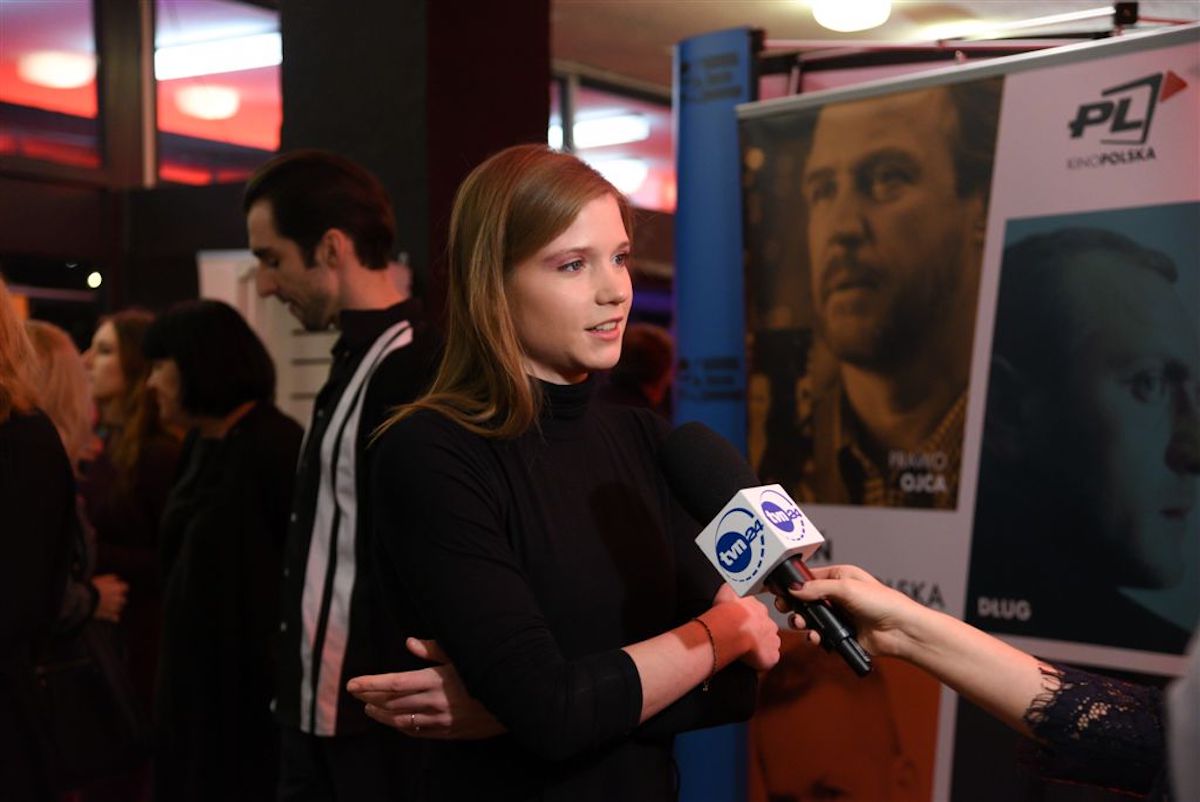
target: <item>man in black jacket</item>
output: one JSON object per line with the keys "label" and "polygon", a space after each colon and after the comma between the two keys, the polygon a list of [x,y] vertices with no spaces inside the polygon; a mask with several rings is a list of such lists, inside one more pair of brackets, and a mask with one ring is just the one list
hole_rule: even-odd
{"label": "man in black jacket", "polygon": [[377,613],[364,581],[370,518],[367,446],[392,407],[412,400],[428,385],[438,348],[418,304],[395,280],[388,267],[394,236],[393,210],[384,188],[374,176],[346,159],[319,151],[294,151],[270,161],[248,181],[244,201],[250,246],[259,262],[256,280],[260,296],[277,296],[307,330],[340,329],[329,378],[318,394],[300,460],[284,558],[276,713],[282,725],[280,800],[340,799],[369,800],[396,799],[397,782],[380,739],[388,736],[369,721],[361,704],[344,692],[347,679],[375,668],[372,623]]}

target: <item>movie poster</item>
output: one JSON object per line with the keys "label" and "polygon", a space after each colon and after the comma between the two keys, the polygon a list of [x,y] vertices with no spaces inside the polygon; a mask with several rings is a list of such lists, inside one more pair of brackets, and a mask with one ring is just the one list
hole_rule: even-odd
{"label": "movie poster", "polygon": [[[1200,153],[1200,29],[1193,28],[1093,44],[740,109],[746,266],[748,454],[762,480],[786,487],[829,541],[815,562],[857,563],[918,601],[995,633],[1040,657],[1161,686],[1182,668],[1181,652],[1200,619]],[[877,799],[1108,800],[1113,792],[1081,786],[1064,790],[1027,755],[1029,743],[918,673],[902,692],[890,663],[879,671],[882,682],[851,699],[844,665],[791,646],[763,684],[763,700],[749,733],[752,800],[873,789]],[[828,759],[828,771],[805,774],[775,753],[778,734],[820,719],[822,738],[853,738],[864,706],[875,710],[872,769]],[[911,705],[901,718],[893,709],[898,695]]]}
{"label": "movie poster", "polygon": [[[828,540],[814,562],[850,562],[869,567],[881,580],[934,609],[961,615],[970,518],[959,502],[964,433],[995,144],[1003,78],[952,82],[791,110],[742,120],[750,376],[747,384],[748,454],[762,481],[781,483],[800,502]],[[939,684],[910,666],[881,660],[873,677],[859,682],[837,658],[813,659],[802,646],[788,641],[781,665],[764,679],[760,710],[750,728],[751,799],[806,798],[832,794],[861,799],[928,800],[934,785],[935,747],[941,710]],[[825,723],[824,744],[859,743],[869,760],[835,759],[789,764],[778,753],[776,733],[816,715]]]}
{"label": "movie poster", "polygon": [[828,105],[743,123],[751,360],[748,388],[750,457],[764,482],[780,482],[802,503],[950,510],[957,508],[968,383],[1002,79],[994,78],[932,87]]}
{"label": "movie poster", "polygon": [[973,539],[967,621],[995,632],[1180,655],[1200,618],[1200,516],[1196,515],[1200,448],[1200,348],[1198,344],[1200,237],[1200,202],[1017,219],[1007,223],[996,310]]}
{"label": "movie poster", "polygon": [[[1006,78],[983,274],[975,376],[978,433],[968,432],[970,464],[977,464],[965,619],[1047,660],[1160,687],[1182,668],[1182,653],[1200,618],[1200,517],[1196,506],[1200,489],[1200,345],[1200,149],[1200,55],[1193,27],[1190,42],[1155,47],[1149,35],[1122,48],[1090,47],[1103,57],[1016,72]],[[1122,800],[1121,791],[1143,791],[1117,761],[1090,766],[1091,777],[1070,770],[964,701],[955,715],[950,799]],[[988,774],[983,766],[1005,765],[1002,773]]]}

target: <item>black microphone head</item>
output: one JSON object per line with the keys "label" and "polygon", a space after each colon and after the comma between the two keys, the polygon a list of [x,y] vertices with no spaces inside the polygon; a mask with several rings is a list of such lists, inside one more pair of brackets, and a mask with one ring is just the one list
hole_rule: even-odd
{"label": "black microphone head", "polygon": [[758,486],[760,482],[744,458],[730,442],[710,428],[700,422],[688,422],[671,431],[661,447],[658,456],[660,466],[672,491],[685,510],[700,523],[708,522],[717,515],[730,499],[741,489]]}

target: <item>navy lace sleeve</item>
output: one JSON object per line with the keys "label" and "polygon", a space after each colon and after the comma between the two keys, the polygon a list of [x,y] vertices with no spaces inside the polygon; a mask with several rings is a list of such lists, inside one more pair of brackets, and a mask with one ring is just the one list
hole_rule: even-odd
{"label": "navy lace sleeve", "polygon": [[1107,786],[1142,794],[1160,792],[1165,784],[1165,743],[1163,713],[1164,696],[1161,689],[1094,674],[1064,665],[1054,665],[1043,669],[1043,690],[1025,713],[1024,719],[1041,746],[1035,758],[1036,768],[1043,777]]}

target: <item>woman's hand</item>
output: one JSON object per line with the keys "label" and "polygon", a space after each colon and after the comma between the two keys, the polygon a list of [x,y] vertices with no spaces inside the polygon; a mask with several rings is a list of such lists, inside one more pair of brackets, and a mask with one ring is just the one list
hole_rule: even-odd
{"label": "woman's hand", "polygon": [[[866,571],[853,565],[838,565],[811,569],[816,578],[806,583],[799,589],[791,588],[789,594],[804,601],[829,600],[852,618],[859,642],[870,654],[877,655],[904,656],[909,643],[909,635],[905,628],[909,621],[925,609],[905,595],[884,585]],[[787,600],[778,597],[774,605],[782,612],[789,613],[789,623],[794,629],[805,630],[807,625],[799,614],[792,612]],[[820,635],[811,630],[808,634],[811,643],[819,643]]]}
{"label": "woman's hand", "polygon": [[392,727],[410,736],[444,740],[467,740],[487,738],[502,734],[506,729],[476,700],[470,696],[455,669],[435,641],[410,638],[405,643],[410,652],[422,659],[440,664],[429,668],[386,674],[362,676],[350,679],[347,690],[366,705],[366,713],[378,722]]}
{"label": "woman's hand", "polygon": [[91,581],[98,594],[98,601],[92,616],[98,620],[107,621],[115,623],[119,621],[121,614],[126,603],[129,585],[118,576],[114,574],[105,574],[92,577]]}

